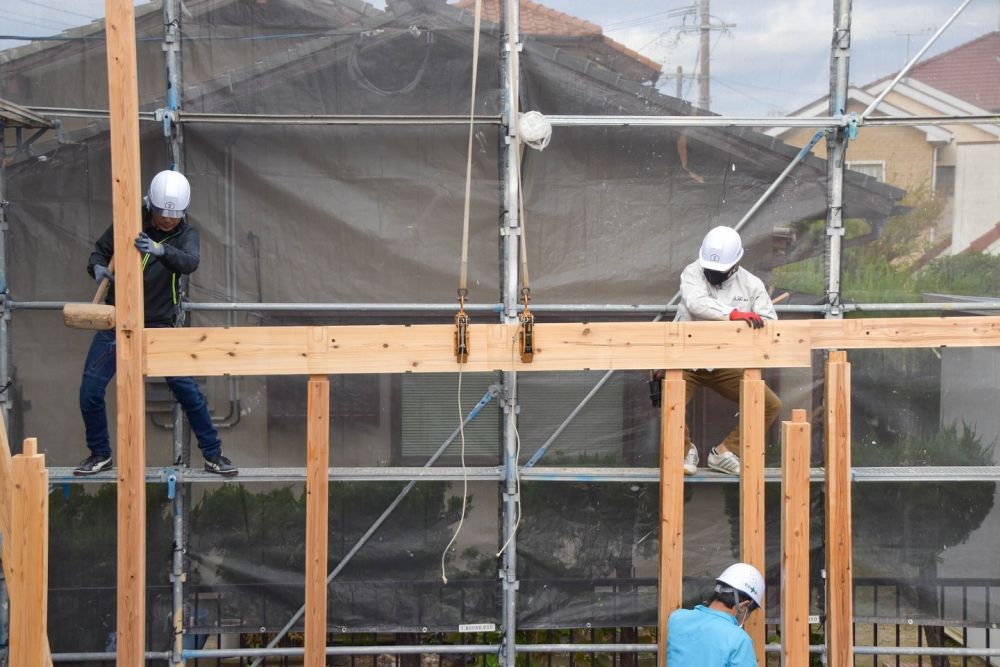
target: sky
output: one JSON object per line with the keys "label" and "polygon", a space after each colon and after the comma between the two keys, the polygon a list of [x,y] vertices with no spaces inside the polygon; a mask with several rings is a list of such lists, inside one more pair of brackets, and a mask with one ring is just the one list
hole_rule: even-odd
{"label": "sky", "polygon": [[[770,116],[787,114],[827,94],[833,0],[711,0],[710,12],[714,27],[711,42],[711,110],[725,115]],[[696,82],[699,41],[694,0],[539,0],[542,4],[601,25],[606,35],[662,64],[664,75],[658,85],[667,95],[676,93],[676,68],[683,67],[682,98],[694,102],[699,96]],[[914,55],[960,4],[960,0],[853,0],[851,82],[859,85],[895,72],[906,62],[908,52]],[[50,35],[103,15],[104,0],[1,0],[0,35]],[[925,57],[929,57],[988,32],[1000,29],[1000,0],[974,0]],[[21,43],[0,38],[0,50]],[[371,0],[374,5],[383,6],[382,0]]]}

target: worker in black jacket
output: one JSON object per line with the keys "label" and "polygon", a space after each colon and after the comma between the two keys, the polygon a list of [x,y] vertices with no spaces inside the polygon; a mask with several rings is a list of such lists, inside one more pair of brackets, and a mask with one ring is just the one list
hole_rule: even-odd
{"label": "worker in black jacket", "polygon": [[[177,171],[162,171],[153,178],[144,207],[142,231],[135,240],[135,246],[142,257],[145,326],[149,328],[172,327],[180,321],[179,281],[196,270],[199,262],[200,246],[198,231],[187,222],[184,215],[190,201],[190,187],[186,178]],[[105,389],[116,372],[115,331],[98,331],[94,337],[85,364],[80,389],[80,405],[86,432],[86,441],[91,454],[75,468],[74,474],[80,476],[95,474],[113,468],[105,402]],[[239,471],[222,452],[222,444],[208,410],[205,398],[192,377],[167,377],[167,384],[185,412],[203,455],[207,471],[226,476],[236,475]],[[109,227],[98,240],[89,261],[88,272],[98,283],[106,276],[113,283],[114,278],[108,267],[113,254],[113,228]],[[108,292],[107,303],[114,304],[113,286]]]}

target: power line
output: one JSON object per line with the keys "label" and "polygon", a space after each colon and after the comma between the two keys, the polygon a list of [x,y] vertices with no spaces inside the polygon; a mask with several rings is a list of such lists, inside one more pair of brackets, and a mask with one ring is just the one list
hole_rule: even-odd
{"label": "power line", "polygon": [[644,16],[611,23],[602,26],[603,32],[609,32],[638,26],[668,18],[674,18],[692,13],[696,11],[695,5],[690,5]]}
{"label": "power line", "polygon": [[[31,14],[27,14],[11,10],[7,10],[4,14],[19,16],[29,19],[45,21],[53,24],[57,26],[59,30],[65,29],[66,27],[70,27],[71,23],[64,22],[60,23],[59,21]],[[37,23],[31,25],[38,25]]]}
{"label": "power line", "polygon": [[62,12],[66,14],[72,15],[92,20],[98,18],[69,10],[64,9],[60,7],[47,4],[33,0],[19,0],[22,2],[52,10]]}
{"label": "power line", "polygon": [[[32,22],[14,18],[7,18],[8,21],[40,28],[51,32],[53,29],[52,27]],[[42,36],[0,36],[0,38],[6,39],[27,40],[37,40]]]}

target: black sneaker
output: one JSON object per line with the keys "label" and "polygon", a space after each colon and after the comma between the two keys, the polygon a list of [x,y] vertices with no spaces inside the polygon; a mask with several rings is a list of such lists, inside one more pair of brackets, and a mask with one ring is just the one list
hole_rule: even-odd
{"label": "black sneaker", "polygon": [[220,454],[210,459],[206,458],[204,466],[206,471],[224,476],[234,476],[238,474],[238,468],[233,465],[230,459]]}
{"label": "black sneaker", "polygon": [[105,457],[91,455],[84,460],[74,469],[73,474],[76,476],[87,476],[96,474],[106,470],[113,470],[113,462],[111,456]]}

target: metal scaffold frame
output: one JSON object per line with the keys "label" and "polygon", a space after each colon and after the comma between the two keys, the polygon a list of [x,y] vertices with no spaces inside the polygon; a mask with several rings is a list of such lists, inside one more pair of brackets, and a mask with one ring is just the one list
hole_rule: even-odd
{"label": "metal scaffold frame", "polygon": [[[609,371],[525,465],[518,460],[518,370],[506,370],[465,419],[468,424],[494,399],[502,407],[501,466],[460,468],[430,467],[459,434],[457,428],[423,467],[330,468],[330,481],[408,481],[407,485],[329,576],[328,585],[363,546],[418,481],[467,479],[498,482],[501,512],[499,543],[506,545],[498,572],[502,587],[502,640],[498,645],[329,647],[325,655],[451,653],[498,654],[504,667],[514,667],[517,654],[580,652],[657,652],[656,644],[518,644],[516,638],[517,589],[516,534],[521,479],[542,482],[581,481],[616,483],[658,482],[660,472],[654,468],[563,468],[534,466],[549,447],[614,371]],[[851,0],[835,0],[831,56],[829,116],[821,118],[744,118],[713,116],[548,116],[553,127],[804,127],[820,129],[813,143],[798,154],[739,224],[747,222],[819,139],[826,137],[829,156],[826,272],[827,302],[817,306],[777,306],[780,312],[814,313],[837,319],[847,312],[968,311],[1000,311],[1000,301],[855,304],[843,303],[840,288],[844,159],[849,141],[849,126],[898,126],[998,122],[993,116],[872,117],[868,115],[970,2],[964,2],[859,119],[846,114],[851,32]],[[514,127],[517,119],[520,40],[518,2],[502,2],[500,72],[502,108],[499,116],[476,116],[475,123],[498,126],[502,234],[498,249],[502,268],[498,303],[465,304],[467,311],[496,316],[501,324],[516,324],[525,307],[520,301],[521,234],[519,156]],[[254,115],[185,112],[179,92],[183,90],[181,61],[180,0],[163,0],[166,109],[140,114],[140,121],[162,123],[173,164],[184,170],[184,125],[203,123],[326,125],[466,125],[468,116],[412,116]],[[273,647],[302,614],[292,618],[269,648],[236,650],[184,650],[185,520],[193,483],[217,482],[219,478],[182,466],[168,468],[147,468],[145,481],[168,484],[177,489],[171,500],[174,547],[170,568],[174,641],[169,651],[147,652],[145,658],[179,664],[188,659],[234,657],[261,658],[272,656],[302,656],[304,649]],[[430,303],[236,303],[235,285],[230,284],[229,302],[184,304],[185,312],[335,312],[344,316],[370,317],[374,314],[441,314],[454,312],[454,304]],[[9,300],[6,255],[7,224],[4,214],[5,173],[0,163],[0,385],[10,383],[10,319],[17,310],[59,310],[64,302]],[[1000,467],[976,468],[853,468],[855,482],[1000,481]],[[531,304],[533,312],[554,314],[655,316],[654,322],[675,311],[677,296],[667,304]],[[855,654],[1000,655],[1000,650],[854,647]],[[304,481],[307,473],[301,468],[243,470],[237,482]],[[181,409],[175,405],[172,424],[174,461],[187,461]],[[33,108],[40,115],[71,118],[107,118],[108,110]],[[114,653],[68,653],[52,655],[55,662],[113,659]],[[101,479],[72,477],[70,469],[52,468],[52,483],[107,482]],[[689,479],[688,483],[736,483],[738,479],[710,474]],[[10,408],[10,395],[0,391],[0,409],[5,417]],[[762,478],[770,483],[779,481],[779,469],[766,469]],[[813,469],[809,477],[814,484],[825,480],[823,469]],[[812,646],[811,653],[826,653],[826,646]],[[780,651],[779,645],[768,645],[767,651]],[[235,281],[233,266],[226,279]]]}

